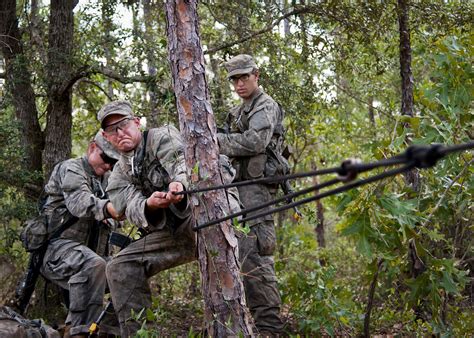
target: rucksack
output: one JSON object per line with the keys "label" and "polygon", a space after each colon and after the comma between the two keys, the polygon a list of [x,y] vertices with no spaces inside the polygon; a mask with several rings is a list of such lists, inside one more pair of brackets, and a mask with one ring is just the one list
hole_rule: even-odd
{"label": "rucksack", "polygon": [[48,223],[47,216],[42,213],[32,219],[25,221],[22,231],[20,234],[20,239],[26,251],[31,252],[36,250],[42,247],[49,240]]}
{"label": "rucksack", "polygon": [[[49,240],[59,237],[61,233],[76,222],[78,218],[70,214],[66,222],[62,224],[51,226],[48,223],[48,216],[43,211],[43,207],[46,205],[47,197],[44,187],[38,201],[38,208],[39,214],[33,218],[25,221],[22,226],[22,230],[20,234],[20,239],[26,251],[31,252],[38,250],[44,246],[46,246]],[[56,164],[55,166],[55,170],[64,163],[64,161]]]}
{"label": "rucksack", "polygon": [[42,321],[37,319],[35,320],[30,320],[23,317],[7,306],[2,306],[0,309],[0,337],[5,338],[60,338],[60,333],[47,325]]}

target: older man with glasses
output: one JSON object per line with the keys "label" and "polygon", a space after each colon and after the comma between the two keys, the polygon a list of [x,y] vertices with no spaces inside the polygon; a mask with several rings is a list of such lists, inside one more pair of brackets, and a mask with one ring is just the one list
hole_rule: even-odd
{"label": "older man with glasses", "polygon": [[[118,154],[99,132],[90,143],[86,155],[80,158],[66,160],[56,165],[45,188],[46,200],[41,212],[47,216],[48,227],[57,237],[51,240],[48,244],[41,268],[41,274],[48,280],[69,292],[69,312],[66,321],[68,335],[76,337],[88,336],[90,326],[98,317],[102,311],[106,280],[105,272],[106,262],[105,258],[109,255],[108,248],[108,235],[115,226],[115,222],[107,219],[121,220],[121,216],[115,209],[105,193],[107,182],[107,175],[118,159]],[[115,335],[119,333],[117,318],[112,316],[107,326],[107,319],[101,327],[101,334]],[[56,229],[62,229],[59,235]]]}
{"label": "older man with glasses", "polygon": [[130,103],[123,101],[113,101],[103,106],[98,113],[98,119],[103,130],[103,135],[121,155],[110,177],[107,192],[118,212],[126,214],[127,219],[146,235],[131,244],[117,254],[107,265],[106,272],[114,306],[120,322],[122,337],[134,336],[141,326],[140,322],[131,317],[131,312],[138,313],[144,308],[151,308],[152,302],[149,278],[162,271],[196,259],[195,235],[191,229],[193,222],[191,208],[185,196],[172,194],[183,190],[188,186],[182,141],[178,130],[170,125],[141,132],[139,118],[134,115]]}
{"label": "older man with glasses", "polygon": [[[229,133],[217,133],[218,140],[221,153],[231,158],[232,164],[237,170],[235,181],[241,181],[276,175],[268,164],[269,158],[269,148],[275,153],[281,153],[283,130],[283,112],[275,101],[260,88],[258,84],[260,74],[254,59],[249,55],[241,54],[232,58],[224,64],[228,74],[228,78],[237,93],[242,100],[242,104],[231,109],[228,115],[226,129]],[[280,315],[281,300],[277,286],[277,280],[275,275],[273,254],[276,246],[276,237],[273,216],[269,215],[252,220],[247,223],[251,230],[249,235],[239,237],[239,255],[242,265],[242,271],[247,303],[255,321],[257,328],[263,336],[282,333],[283,325]],[[276,192],[276,185],[256,184],[238,187],[240,200],[245,208],[253,207],[273,199]],[[246,215],[251,217],[254,212]]]}

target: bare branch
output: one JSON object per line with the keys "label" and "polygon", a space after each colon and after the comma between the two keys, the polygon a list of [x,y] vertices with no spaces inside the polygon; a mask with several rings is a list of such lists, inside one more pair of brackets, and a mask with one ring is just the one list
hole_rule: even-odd
{"label": "bare branch", "polygon": [[115,80],[124,84],[134,83],[138,82],[145,83],[155,80],[153,76],[132,76],[128,77],[120,74],[114,70],[105,67],[101,65],[97,66],[86,66],[79,69],[62,87],[60,91],[62,93],[67,90],[71,88],[76,82],[83,78],[86,78],[92,75],[97,74],[101,74],[107,77]]}
{"label": "bare branch", "polygon": [[242,38],[231,42],[226,43],[216,47],[211,48],[204,52],[206,54],[211,54],[223,49],[233,46],[254,38],[258,36],[266,33],[272,30],[276,26],[283,20],[296,15],[312,13],[313,14],[321,14],[321,9],[315,6],[307,6],[303,7],[297,8],[279,17],[264,28],[258,31],[250,33]]}
{"label": "bare branch", "polygon": [[103,88],[97,83],[93,81],[86,79],[79,79],[81,80],[77,81],[76,85],[81,85],[79,84],[84,83],[89,84],[97,88],[103,93],[107,96],[107,97],[111,102],[113,99],[113,97],[110,97],[107,91]]}

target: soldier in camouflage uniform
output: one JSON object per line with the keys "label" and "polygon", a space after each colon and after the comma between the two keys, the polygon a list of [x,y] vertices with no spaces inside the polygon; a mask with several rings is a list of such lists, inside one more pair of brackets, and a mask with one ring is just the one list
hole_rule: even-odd
{"label": "soldier in camouflage uniform", "polygon": [[[43,276],[50,281],[69,291],[69,311],[66,323],[70,328],[69,335],[74,336],[87,336],[90,324],[97,319],[103,308],[103,301],[106,284],[105,270],[108,253],[107,240],[112,225],[107,219],[120,219],[119,215],[106,197],[105,191],[108,172],[119,157],[117,152],[103,138],[100,132],[89,145],[87,155],[80,158],[66,160],[56,165],[45,188],[47,198],[42,211],[48,218],[48,228],[55,229],[69,221],[69,225],[60,235],[57,239],[53,239],[48,245],[40,271]],[[101,325],[101,333],[118,334],[118,327]],[[74,217],[78,219],[72,221]]]}
{"label": "soldier in camouflage uniform", "polygon": [[125,101],[114,101],[105,105],[97,114],[103,130],[103,136],[122,154],[110,177],[107,192],[118,212],[124,212],[130,222],[143,230],[146,235],[128,246],[117,254],[107,265],[106,272],[114,306],[119,319],[122,337],[132,336],[140,327],[140,323],[131,318],[131,310],[138,314],[142,308],[151,308],[151,294],[148,279],[159,272],[191,261],[196,259],[195,236],[192,230],[193,219],[188,199],[182,195],[175,195],[171,192],[182,191],[188,185],[187,180],[182,141],[176,127],[166,126],[141,132],[139,118],[134,116],[131,105]]}
{"label": "soldier in camouflage uniform", "polygon": [[[225,64],[229,79],[233,85],[236,92],[243,100],[242,104],[233,108],[228,115],[228,125],[230,133],[218,133],[218,140],[221,153],[231,157],[233,165],[237,171],[235,181],[240,181],[264,177],[267,163],[267,146],[277,148],[283,130],[282,121],[282,112],[278,104],[258,86],[259,72],[256,64],[251,56],[242,54],[234,57]],[[273,216],[269,215],[247,222],[251,229],[248,236],[239,237],[239,256],[241,261],[244,284],[248,306],[253,316],[258,330],[262,333],[278,333],[282,331],[283,324],[279,314],[281,302],[276,280],[273,255],[276,244],[276,237]],[[261,184],[238,187],[239,197],[245,209],[272,200],[276,191],[276,187]]]}

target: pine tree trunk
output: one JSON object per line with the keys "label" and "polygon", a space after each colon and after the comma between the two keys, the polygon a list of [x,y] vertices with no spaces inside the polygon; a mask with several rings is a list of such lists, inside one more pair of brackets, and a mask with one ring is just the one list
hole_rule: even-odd
{"label": "pine tree trunk", "polygon": [[[187,168],[198,168],[198,173],[194,170],[190,181],[197,187],[222,184],[218,166],[218,148],[216,138],[216,128],[213,112],[209,102],[209,93],[205,76],[204,61],[199,34],[196,1],[168,0],[166,4],[168,47],[171,70],[176,98],[181,131],[185,142],[185,155]],[[198,234],[198,253],[205,307],[205,319],[209,336],[216,337],[243,335],[248,336],[252,335],[249,312],[246,306],[243,285],[240,278],[237,254],[237,241],[229,221],[216,226],[200,230]],[[228,214],[228,205],[223,191],[218,190],[206,193],[201,196],[191,196],[196,220],[199,223]]]}

